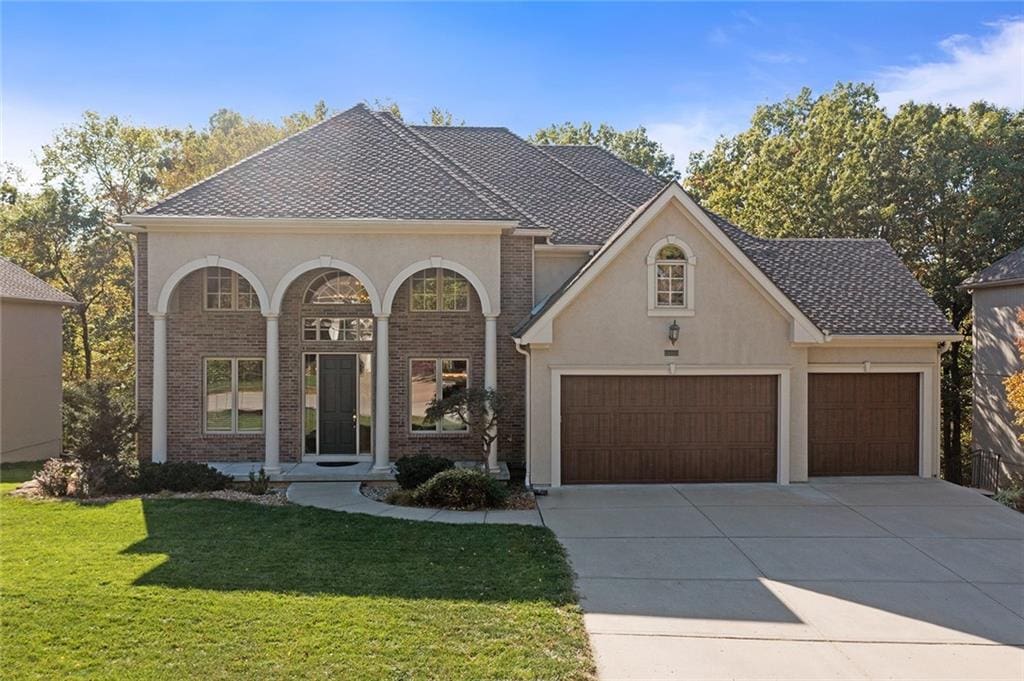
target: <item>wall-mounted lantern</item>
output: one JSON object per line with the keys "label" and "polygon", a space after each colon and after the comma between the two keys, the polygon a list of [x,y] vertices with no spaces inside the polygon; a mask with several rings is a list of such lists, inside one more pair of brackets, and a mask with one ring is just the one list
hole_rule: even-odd
{"label": "wall-mounted lantern", "polygon": [[669,327],[668,332],[668,336],[670,341],[673,346],[677,343],[680,333],[680,327],[677,321],[675,319]]}

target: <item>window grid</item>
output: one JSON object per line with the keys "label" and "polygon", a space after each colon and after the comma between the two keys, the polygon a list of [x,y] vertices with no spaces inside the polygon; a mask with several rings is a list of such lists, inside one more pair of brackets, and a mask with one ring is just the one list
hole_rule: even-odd
{"label": "window grid", "polygon": [[319,305],[342,304],[369,304],[369,296],[365,288],[358,278],[344,272],[330,272],[315,278],[306,291],[303,302]]}
{"label": "window grid", "polygon": [[373,318],[303,318],[303,339],[309,341],[356,342],[373,340]]}
{"label": "window grid", "polygon": [[259,298],[251,284],[242,276],[230,269],[218,267],[210,267],[205,269],[204,286],[204,310],[210,310],[231,311],[236,310],[259,310]]}
{"label": "window grid", "polygon": [[430,311],[459,312],[469,310],[469,282],[461,275],[453,271],[440,268],[421,270],[410,277],[410,309],[417,312]]}
{"label": "window grid", "polygon": [[658,307],[686,307],[685,275],[686,259],[682,249],[674,245],[667,245],[659,251],[656,266],[656,303]]}

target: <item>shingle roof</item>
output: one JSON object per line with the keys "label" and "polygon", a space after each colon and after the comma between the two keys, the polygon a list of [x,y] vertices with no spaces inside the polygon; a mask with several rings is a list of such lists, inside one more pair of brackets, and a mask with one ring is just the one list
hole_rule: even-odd
{"label": "shingle roof", "polygon": [[[304,218],[479,220],[510,220],[525,228],[546,228],[556,244],[603,244],[667,185],[597,146],[534,146],[503,127],[407,126],[389,113],[375,112],[360,104],[290,137],[143,211],[144,215]],[[953,334],[945,318],[887,244],[872,240],[766,240],[751,235],[716,214],[704,211],[771,281],[820,329],[836,334]],[[552,301],[571,285],[572,279],[553,295]]]}
{"label": "shingle roof", "polygon": [[75,305],[76,301],[68,295],[54,288],[45,282],[18,266],[0,257],[0,299],[14,299],[68,305]]}
{"label": "shingle roof", "polygon": [[976,285],[998,285],[998,283],[1024,280],[1024,246],[1021,247],[1005,256],[986,268],[965,280],[962,286],[969,288]]}

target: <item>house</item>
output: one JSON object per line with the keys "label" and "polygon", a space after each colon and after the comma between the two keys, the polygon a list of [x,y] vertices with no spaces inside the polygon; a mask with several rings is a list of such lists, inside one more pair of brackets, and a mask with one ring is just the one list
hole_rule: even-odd
{"label": "house", "polygon": [[658,181],[599,148],[534,146],[501,127],[439,127],[407,125],[393,116],[358,104],[124,220],[137,243],[139,449],[154,460],[254,461],[276,474],[284,462],[364,461],[383,471],[399,456],[427,452],[463,459],[476,458],[477,444],[455,423],[426,420],[429,399],[467,385],[495,387],[509,398],[490,465],[522,466],[532,484],[737,480],[800,481],[811,475],[899,474],[933,476],[937,469],[938,371],[943,344],[959,337],[887,244],[877,240],[762,240],[698,206],[677,184]]}
{"label": "house", "polygon": [[5,259],[0,258],[0,462],[38,460],[59,455],[61,451],[62,431],[61,403],[62,399],[62,307],[76,304],[72,298]]}
{"label": "house", "polygon": [[1024,307],[1024,245],[965,281],[961,286],[971,292],[973,305],[973,374],[972,449],[997,453],[1001,456],[1002,473],[1024,473],[1024,446],[1020,439],[1022,428],[1014,423],[1014,416],[1008,404],[1004,382],[1010,375],[1024,369],[1016,342],[1022,331],[1017,316]]}

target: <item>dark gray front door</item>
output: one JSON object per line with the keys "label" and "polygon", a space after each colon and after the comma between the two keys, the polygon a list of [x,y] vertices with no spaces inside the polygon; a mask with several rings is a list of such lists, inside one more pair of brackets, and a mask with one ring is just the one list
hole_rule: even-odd
{"label": "dark gray front door", "polygon": [[356,454],[356,422],[357,358],[352,355],[326,355],[320,355],[319,362],[320,385],[319,390],[319,404],[320,454]]}

